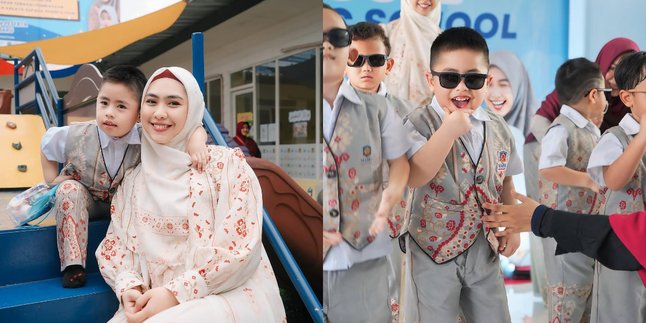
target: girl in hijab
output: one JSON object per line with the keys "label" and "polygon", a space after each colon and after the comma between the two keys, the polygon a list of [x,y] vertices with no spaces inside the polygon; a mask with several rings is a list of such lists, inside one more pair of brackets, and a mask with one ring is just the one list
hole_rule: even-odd
{"label": "girl in hijab", "polygon": [[278,322],[285,321],[285,314],[274,275],[261,241],[262,227],[262,198],[259,183],[240,150],[209,145],[209,161],[202,173],[190,170],[190,156],[184,153],[189,136],[195,128],[201,126],[204,108],[204,101],[197,82],[190,72],[178,67],[166,67],[158,70],[151,76],[144,90],[141,114],[143,133],[141,152],[141,164],[127,173],[113,200],[111,207],[111,223],[104,239],[96,252],[100,270],[105,280],[113,289],[120,303],[119,309],[109,322],[163,322],[176,321],[199,322]]}
{"label": "girl in hijab", "polygon": [[238,122],[236,128],[236,135],[233,139],[238,145],[247,147],[251,156],[254,157],[261,158],[261,153],[257,144],[249,135],[250,131],[250,124],[247,122]]}
{"label": "girl in hijab", "polygon": [[400,18],[391,22],[384,27],[391,44],[391,57],[395,62],[393,68],[385,81],[389,94],[411,101],[416,106],[430,104],[433,94],[426,81],[425,72],[430,72],[429,59],[431,44],[441,31],[439,26],[441,10],[441,0],[401,0]]}

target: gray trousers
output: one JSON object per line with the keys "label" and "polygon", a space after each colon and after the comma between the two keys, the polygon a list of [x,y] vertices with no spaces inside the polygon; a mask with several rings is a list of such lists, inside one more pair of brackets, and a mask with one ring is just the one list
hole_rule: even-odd
{"label": "gray trousers", "polygon": [[591,300],[591,296],[594,274],[594,259],[588,257],[580,253],[569,253],[556,256],[555,253],[557,242],[552,238],[544,238],[542,240],[546,266],[548,291],[547,296],[547,306],[549,322],[590,322]]}
{"label": "gray trousers", "polygon": [[637,272],[631,271],[618,271],[609,269],[597,262],[595,271],[592,304],[591,322],[596,323],[620,323],[618,322],[642,323],[646,322],[646,290]]}
{"label": "gray trousers", "polygon": [[355,323],[370,322],[378,323],[391,321],[389,278],[390,265],[386,256],[353,265],[349,270],[329,271],[323,271],[323,309],[325,321],[332,323]]}
{"label": "gray trousers", "polygon": [[411,255],[411,263],[412,279],[416,290],[419,322],[428,323],[438,323],[455,322],[461,309],[468,322],[504,323],[511,322],[505,289],[499,263],[498,255],[492,251],[486,239],[480,233],[473,245],[463,254],[444,264],[436,264],[413,240],[408,244]]}

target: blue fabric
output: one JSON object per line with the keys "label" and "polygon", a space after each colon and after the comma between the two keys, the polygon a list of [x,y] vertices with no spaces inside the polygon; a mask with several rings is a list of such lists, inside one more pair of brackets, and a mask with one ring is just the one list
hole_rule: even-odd
{"label": "blue fabric", "polygon": [[537,236],[541,237],[540,230],[540,226],[542,222],[543,216],[548,209],[548,207],[542,204],[535,208],[531,220],[531,228],[533,233]]}

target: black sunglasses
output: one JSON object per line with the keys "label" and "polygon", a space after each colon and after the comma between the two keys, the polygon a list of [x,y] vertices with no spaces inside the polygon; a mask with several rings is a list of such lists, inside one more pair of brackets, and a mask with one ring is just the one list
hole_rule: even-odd
{"label": "black sunglasses", "polygon": [[367,59],[369,66],[374,67],[380,67],[385,65],[388,57],[386,55],[382,54],[373,54],[371,55],[358,55],[357,59],[352,63],[348,63],[349,68],[350,67],[362,67]]}
{"label": "black sunglasses", "polygon": [[349,30],[340,28],[332,28],[327,32],[323,32],[323,41],[327,40],[332,45],[335,47],[340,48],[349,46],[351,44],[352,40],[351,34]]}
{"label": "black sunglasses", "polygon": [[468,73],[462,74],[455,72],[441,72],[431,71],[431,75],[439,77],[440,84],[443,88],[452,89],[457,87],[462,79],[464,79],[464,84],[468,89],[477,90],[482,88],[488,75],[479,73]]}

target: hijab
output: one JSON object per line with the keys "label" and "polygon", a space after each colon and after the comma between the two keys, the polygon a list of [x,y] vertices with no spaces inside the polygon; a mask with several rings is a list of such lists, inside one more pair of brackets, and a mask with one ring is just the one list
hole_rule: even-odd
{"label": "hijab", "polygon": [[[600,70],[604,78],[611,66],[613,61],[618,57],[627,52],[635,52],[640,50],[638,45],[633,41],[627,38],[619,37],[611,40],[604,45],[599,52],[597,57],[595,63],[599,65]],[[603,122],[600,128],[602,133],[609,128],[617,125],[629,110],[621,101],[618,97],[608,97],[608,111],[604,116]],[[561,106],[555,89],[554,91],[547,96],[536,113],[552,121],[559,115]],[[527,138],[527,142],[533,141],[535,138],[531,133]]]}
{"label": "hijab", "polygon": [[389,38],[392,49],[390,55],[395,61],[393,68],[385,81],[390,94],[413,102],[416,106],[429,104],[433,94],[427,83],[424,72],[429,71],[430,51],[432,43],[441,31],[439,27],[441,11],[441,0],[431,0],[438,2],[435,8],[426,16],[417,13],[413,7],[413,2],[418,0],[401,0],[400,19],[394,21],[385,26],[386,33]]}
{"label": "hijab", "polygon": [[511,111],[504,117],[508,124],[520,129],[525,136],[529,130],[529,125],[530,117],[536,108],[535,100],[529,76],[523,64],[514,53],[506,51],[499,51],[490,55],[490,65],[499,68],[505,74],[511,85],[512,91],[514,97]]}
{"label": "hijab", "polygon": [[185,151],[189,138],[197,128],[201,126],[205,106],[202,94],[198,83],[190,72],[180,67],[163,67],[154,72],[147,83],[143,91],[142,106],[144,105],[146,94],[151,84],[160,78],[172,78],[183,84],[187,95],[187,118],[183,129],[166,145],[154,142],[144,128],[141,146],[141,181],[137,184],[142,186],[144,198],[138,199],[139,207],[157,216],[182,216],[186,214],[189,208],[189,191],[190,167],[191,161],[189,156]]}
{"label": "hijab", "polygon": [[624,245],[641,265],[643,268],[638,271],[638,273],[645,287],[646,285],[646,212],[637,212],[630,214],[615,214],[609,216],[609,221],[613,230],[620,240]]}

